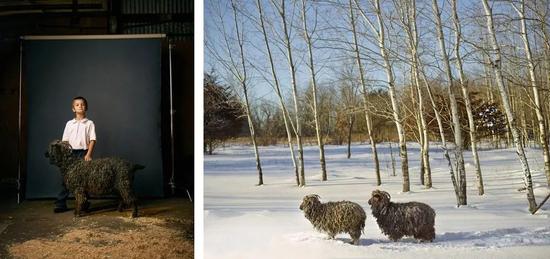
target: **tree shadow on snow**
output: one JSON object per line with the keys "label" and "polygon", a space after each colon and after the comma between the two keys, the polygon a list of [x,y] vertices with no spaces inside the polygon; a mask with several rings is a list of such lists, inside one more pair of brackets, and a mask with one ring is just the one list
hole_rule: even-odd
{"label": "tree shadow on snow", "polygon": [[[421,242],[411,237],[405,237],[397,241],[392,241],[388,239],[360,239],[359,246],[381,245],[381,249],[401,250],[413,247],[420,246],[453,247],[498,247],[519,246],[542,245],[549,245],[550,227],[533,229],[521,228],[509,228],[481,231],[459,232],[449,232],[437,234],[433,242]],[[337,238],[337,240],[350,244],[351,238]]]}

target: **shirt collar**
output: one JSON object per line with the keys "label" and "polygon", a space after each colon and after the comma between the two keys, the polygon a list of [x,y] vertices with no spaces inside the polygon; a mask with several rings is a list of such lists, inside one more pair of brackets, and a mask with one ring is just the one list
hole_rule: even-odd
{"label": "shirt collar", "polygon": [[[87,118],[83,118],[82,120],[79,121],[82,122],[83,123],[85,123],[89,120]],[[77,119],[74,119],[70,121],[74,124],[80,122],[76,120]]]}

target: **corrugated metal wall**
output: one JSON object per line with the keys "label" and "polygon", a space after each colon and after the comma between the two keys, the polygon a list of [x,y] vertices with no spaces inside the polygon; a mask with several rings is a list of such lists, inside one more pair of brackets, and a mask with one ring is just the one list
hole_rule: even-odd
{"label": "corrugated metal wall", "polygon": [[176,19],[170,19],[171,15],[192,15],[194,10],[194,5],[192,0],[122,0],[121,5],[121,15],[128,15],[151,14],[159,14],[166,15],[166,18],[161,21],[152,23],[150,22],[128,22],[123,25],[123,34],[149,34],[162,33],[167,34],[168,37],[177,40],[191,40],[193,37],[193,22],[187,22],[179,21]]}
{"label": "corrugated metal wall", "polygon": [[192,13],[194,8],[192,0],[122,0],[122,13],[125,14],[185,14]]}

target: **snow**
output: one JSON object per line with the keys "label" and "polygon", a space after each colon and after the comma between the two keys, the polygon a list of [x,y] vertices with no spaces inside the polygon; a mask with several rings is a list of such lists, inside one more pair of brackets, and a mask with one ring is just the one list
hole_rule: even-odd
{"label": "snow", "polygon": [[[305,146],[305,156],[307,187],[297,187],[288,147],[282,146],[260,147],[264,180],[264,185],[256,186],[258,179],[252,147],[248,146],[232,146],[217,150],[215,155],[204,157],[204,258],[233,258],[237,259],[272,258],[518,258],[550,258],[550,203],[545,204],[535,215],[529,214],[525,191],[518,191],[523,185],[523,174],[514,149],[484,149],[479,152],[485,187],[485,196],[478,196],[471,152],[465,151],[468,188],[468,205],[457,208],[446,161],[437,143],[432,143],[430,155],[434,188],[425,190],[419,181],[419,145],[408,143],[411,189],[408,193],[401,193],[402,183],[397,145],[392,145],[396,162],[396,176],[391,176],[390,144],[384,143],[378,145],[382,182],[382,186],[376,186],[370,146],[357,143],[352,146],[352,158],[346,159],[346,146],[326,146],[328,181],[322,183],[317,147]],[[420,243],[408,237],[394,243],[381,233],[367,203],[371,193],[375,189],[387,190],[395,202],[418,201],[430,204],[436,211],[436,239],[431,243]],[[340,234],[333,240],[328,239],[327,235],[316,231],[298,208],[304,195],[318,193],[323,201],[349,200],[359,203],[367,213],[366,226],[358,246],[349,244],[351,238],[346,234]],[[540,149],[526,148],[538,203],[550,192],[546,184],[546,177],[542,171],[543,163]]]}

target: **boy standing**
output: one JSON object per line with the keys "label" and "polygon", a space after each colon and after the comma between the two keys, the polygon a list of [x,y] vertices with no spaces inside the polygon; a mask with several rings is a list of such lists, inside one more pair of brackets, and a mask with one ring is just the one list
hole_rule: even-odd
{"label": "boy standing", "polygon": [[[66,141],[72,146],[72,154],[78,158],[82,158],[86,161],[91,161],[94,148],[96,141],[95,126],[92,120],[86,119],[86,112],[88,108],[87,100],[83,97],[79,96],[72,99],[72,110],[75,114],[75,118],[67,122],[63,134],[62,141]],[[67,211],[66,200],[69,194],[69,193],[63,180],[61,192],[58,195],[55,204],[54,212],[57,213]],[[90,204],[87,202],[82,206],[85,211]]]}

